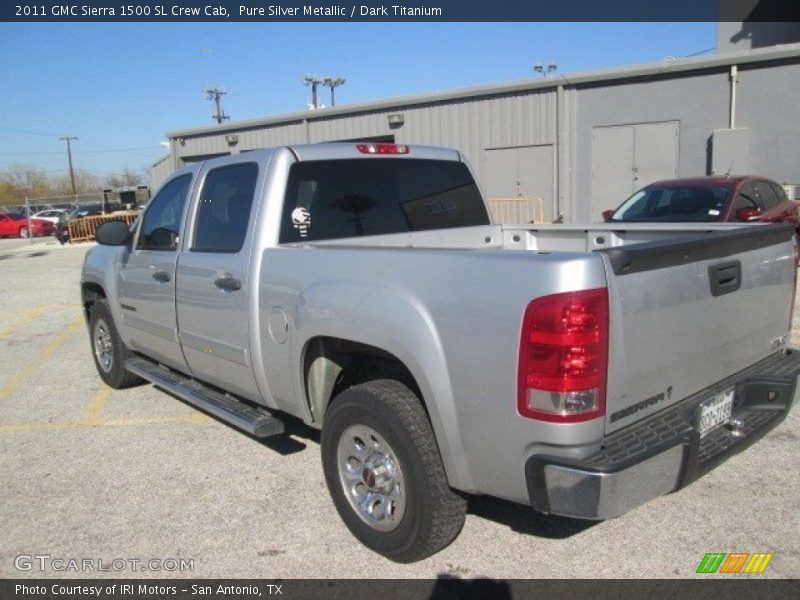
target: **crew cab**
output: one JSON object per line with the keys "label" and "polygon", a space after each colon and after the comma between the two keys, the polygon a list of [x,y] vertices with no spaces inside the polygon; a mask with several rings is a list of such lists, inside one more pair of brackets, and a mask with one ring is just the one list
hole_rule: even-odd
{"label": "crew cab", "polygon": [[131,230],[120,220],[102,225],[82,268],[82,297],[95,364],[102,380],[116,390],[148,381],[255,437],[282,435],[288,414],[321,431],[321,463],[332,500],[350,531],[368,547],[398,562],[419,560],[450,544],[464,524],[467,494],[486,494],[529,505],[540,512],[596,520],[616,517],[660,495],[676,491],[765,435],[785,418],[796,395],[800,356],[787,345],[795,286],[793,225],[680,224],[494,225],[466,160],[454,149],[389,144],[293,145],[217,158],[183,167],[162,186]]}

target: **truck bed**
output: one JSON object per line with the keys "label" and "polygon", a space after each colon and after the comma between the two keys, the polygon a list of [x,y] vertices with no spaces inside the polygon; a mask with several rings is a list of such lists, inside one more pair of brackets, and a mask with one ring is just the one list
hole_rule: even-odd
{"label": "truck bed", "polygon": [[676,238],[704,237],[714,233],[763,226],[762,224],[656,223],[627,224],[603,223],[601,224],[573,225],[552,224],[542,225],[494,225],[360,237],[315,242],[316,245],[359,246],[468,249],[529,250],[539,252],[585,252],[646,242]]}

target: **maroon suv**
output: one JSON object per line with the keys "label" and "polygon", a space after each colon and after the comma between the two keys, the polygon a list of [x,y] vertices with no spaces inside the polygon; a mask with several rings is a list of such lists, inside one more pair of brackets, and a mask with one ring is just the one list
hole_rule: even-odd
{"label": "maroon suv", "polygon": [[610,222],[746,222],[750,221],[789,222],[796,225],[800,224],[800,203],[788,199],[784,190],[778,183],[761,177],[751,176],[718,177],[714,176],[656,181],[638,191],[615,210],[603,211],[604,220]]}

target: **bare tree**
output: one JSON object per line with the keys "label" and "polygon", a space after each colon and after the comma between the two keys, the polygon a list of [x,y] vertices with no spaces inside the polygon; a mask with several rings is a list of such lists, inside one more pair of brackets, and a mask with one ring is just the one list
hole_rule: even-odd
{"label": "bare tree", "polygon": [[13,164],[0,171],[0,180],[3,184],[2,188],[3,192],[2,200],[6,199],[7,194],[10,200],[23,200],[26,196],[31,197],[46,195],[50,190],[50,183],[46,173],[42,170],[32,165],[20,164]]}
{"label": "bare tree", "polygon": [[144,175],[140,170],[136,170],[126,166],[120,172],[109,174],[104,181],[105,185],[109,187],[116,188],[140,185],[144,183],[145,179]]}
{"label": "bare tree", "polygon": [[[101,183],[99,178],[94,174],[88,171],[77,169],[74,172],[76,193],[79,194],[96,191],[101,188]],[[58,195],[63,194],[71,194],[72,189],[69,174],[55,177],[52,181],[52,192]]]}

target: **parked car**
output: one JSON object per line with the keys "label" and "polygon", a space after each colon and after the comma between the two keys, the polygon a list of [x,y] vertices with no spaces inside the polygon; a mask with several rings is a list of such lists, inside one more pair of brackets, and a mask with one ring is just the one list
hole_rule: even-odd
{"label": "parked car", "polygon": [[36,213],[32,216],[37,219],[43,219],[52,222],[53,224],[57,224],[60,217],[68,212],[66,209],[48,209]]}
{"label": "parked car", "polygon": [[[768,433],[783,420],[800,393],[800,353],[787,348],[797,272],[792,259],[793,226],[701,223],[495,226],[464,156],[452,149],[388,144],[338,143],[264,149],[192,164],[176,172],[153,198],[135,228],[114,220],[97,228],[98,245],[87,251],[81,277],[82,300],[95,367],[105,383],[116,390],[148,381],[258,438],[282,434],[289,415],[320,431],[322,468],[332,501],[349,530],[368,547],[398,562],[417,561],[443,548],[459,534],[466,515],[466,494],[487,494],[531,506],[540,512],[596,520],[616,517],[660,495],[679,490]],[[695,508],[698,514],[742,499],[723,487],[720,497]],[[739,462],[725,473],[742,479],[736,487],[763,485]],[[312,475],[307,493],[320,495]],[[202,485],[224,487],[226,482],[209,480]]]}
{"label": "parked car", "polygon": [[52,235],[55,230],[55,225],[51,222],[45,219],[31,218],[30,223],[27,217],[18,213],[0,213],[0,237],[21,237],[25,238],[30,237],[31,233],[34,237]]}
{"label": "parked car", "polygon": [[756,221],[777,222],[789,222],[797,226],[800,222],[800,203],[788,199],[782,186],[775,182],[761,177],[751,176],[719,177],[718,176],[664,180],[652,183],[638,191],[624,202],[615,210],[608,210],[602,213],[605,222],[752,222]]}

